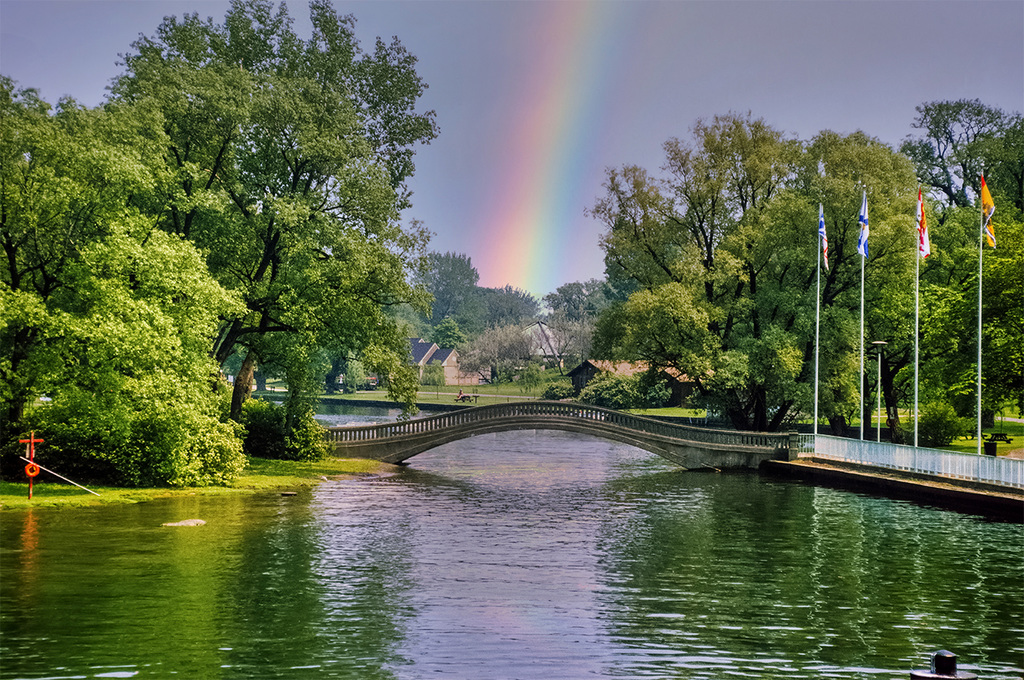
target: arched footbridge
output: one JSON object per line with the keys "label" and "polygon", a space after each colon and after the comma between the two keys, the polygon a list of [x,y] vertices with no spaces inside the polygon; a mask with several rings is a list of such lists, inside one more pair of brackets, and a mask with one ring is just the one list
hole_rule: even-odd
{"label": "arched footbridge", "polygon": [[537,400],[475,407],[426,418],[370,426],[329,428],[327,436],[340,457],[369,458],[391,463],[398,463],[443,444],[486,433],[523,430],[557,430],[590,435],[631,445],[658,455],[684,468],[757,468],[764,460],[775,459],[791,460],[797,456],[798,440],[796,433],[762,433],[719,430],[681,425],[592,406],[563,402]]}

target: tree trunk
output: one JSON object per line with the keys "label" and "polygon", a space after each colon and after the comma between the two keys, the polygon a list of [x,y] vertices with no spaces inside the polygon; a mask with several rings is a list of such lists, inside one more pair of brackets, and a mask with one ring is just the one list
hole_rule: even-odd
{"label": "tree trunk", "polygon": [[845,436],[847,431],[847,422],[845,416],[841,415],[828,416],[831,434],[835,436]]}
{"label": "tree trunk", "polygon": [[250,350],[246,355],[235,379],[232,396],[232,401],[230,415],[230,419],[240,422],[243,403],[251,396],[256,362],[254,353]]}
{"label": "tree trunk", "polygon": [[905,444],[905,436],[902,428],[898,409],[894,399],[890,399],[890,395],[886,393],[885,397],[887,417],[887,424],[890,430],[890,441],[895,444]]}

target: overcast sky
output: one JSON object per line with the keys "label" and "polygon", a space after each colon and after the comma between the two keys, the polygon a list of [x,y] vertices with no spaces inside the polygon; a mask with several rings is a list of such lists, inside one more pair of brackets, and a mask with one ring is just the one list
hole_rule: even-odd
{"label": "overcast sky", "polygon": [[[450,0],[337,2],[339,13],[355,15],[360,42],[369,51],[376,36],[396,37],[419,59],[418,71],[429,87],[420,108],[435,110],[441,136],[417,152],[413,205],[403,218],[421,220],[435,235],[432,250],[468,253],[487,287],[509,284],[542,296],[563,283],[603,276],[600,224],[583,214],[599,198],[606,168],[635,163],[657,173],[663,161],[661,146],[670,137],[686,137],[696,119],[731,112],[750,112],[790,135],[805,139],[826,128],[846,134],[860,129],[896,147],[910,133],[916,106],[924,102],[968,98],[1009,111],[1024,110],[1024,4],[1021,0],[889,2],[855,1],[698,1]],[[0,71],[53,102],[66,94],[91,107],[103,101],[119,57],[141,33],[152,35],[163,16],[197,12],[221,22],[229,3],[210,0],[0,0]],[[309,36],[306,2],[289,3],[300,36]]]}

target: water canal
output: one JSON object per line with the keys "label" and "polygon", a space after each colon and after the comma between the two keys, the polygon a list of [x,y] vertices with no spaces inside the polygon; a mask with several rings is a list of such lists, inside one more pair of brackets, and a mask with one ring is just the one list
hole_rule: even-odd
{"label": "water canal", "polygon": [[[300,496],[192,497],[136,505],[59,511],[6,512],[0,518],[0,678],[83,678],[104,677],[421,679],[426,678],[908,678],[910,669],[926,667],[929,653],[944,648],[959,653],[961,666],[986,680],[1020,678],[1024,662],[1024,527],[963,514],[748,474],[686,473],[634,448],[563,433],[521,432],[475,437],[418,456],[396,476],[324,484]],[[205,518],[205,527],[166,528],[162,522]]]}

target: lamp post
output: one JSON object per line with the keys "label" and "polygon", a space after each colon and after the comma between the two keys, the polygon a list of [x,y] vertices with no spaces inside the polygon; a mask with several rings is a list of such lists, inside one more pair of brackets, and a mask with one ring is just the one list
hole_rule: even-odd
{"label": "lamp post", "polygon": [[883,350],[887,343],[886,341],[873,341],[872,344],[877,353],[878,373],[877,389],[878,393],[878,425],[876,429],[876,441],[880,443],[880,437],[882,417],[882,411],[881,402],[882,394],[881,371],[881,365]]}

